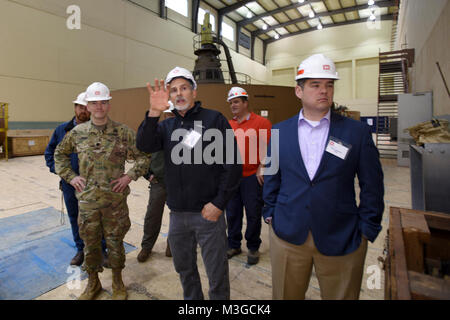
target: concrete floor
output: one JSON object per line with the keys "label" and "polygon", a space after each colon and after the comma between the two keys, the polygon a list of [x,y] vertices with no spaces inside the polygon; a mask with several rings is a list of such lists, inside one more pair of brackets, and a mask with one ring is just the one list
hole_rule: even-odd
{"label": "concrete floor", "polygon": [[[131,183],[131,193],[128,200],[132,225],[124,240],[138,248],[127,255],[126,266],[123,273],[124,282],[128,289],[129,299],[138,300],[177,300],[182,299],[182,291],[178,276],[174,269],[171,258],[164,257],[169,218],[169,212],[166,206],[160,235],[149,259],[144,263],[138,263],[137,258],[143,233],[143,222],[148,199],[148,182],[141,177],[138,181]],[[52,206],[61,210],[61,196],[58,187],[59,178],[47,170],[43,156],[12,158],[8,161],[0,161],[0,219]],[[264,300],[271,299],[271,271],[268,241],[268,227],[263,222],[261,253],[260,263],[251,267],[246,264],[246,248],[244,240],[242,254],[234,257],[229,262],[230,270],[231,298],[235,300]],[[382,255],[388,222],[388,206],[411,207],[411,198],[409,168],[397,167],[394,160],[383,160],[383,167],[385,178],[385,200],[386,208],[382,223],[383,228],[375,243],[369,243],[365,271],[369,265],[378,265],[378,257]],[[37,300],[67,300],[76,299],[87,284],[87,280],[83,280],[79,288],[70,288],[65,284],[40,296]],[[364,273],[360,298],[366,300],[384,299],[384,270],[381,274],[380,288],[368,289],[367,280],[373,273]],[[104,289],[98,299],[107,300],[111,298],[111,270],[106,268],[100,277]],[[320,299],[319,283],[313,274],[307,294],[307,299],[316,300]],[[204,292],[206,299],[208,290],[207,277],[199,253],[198,262]]]}

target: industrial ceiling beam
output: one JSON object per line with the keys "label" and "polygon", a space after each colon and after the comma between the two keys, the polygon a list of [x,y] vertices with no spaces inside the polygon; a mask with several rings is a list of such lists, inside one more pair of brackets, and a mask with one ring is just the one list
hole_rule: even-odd
{"label": "industrial ceiling beam", "polygon": [[[311,28],[304,30],[283,35],[278,39],[271,38],[269,39],[264,40],[264,43],[269,44],[289,37],[298,35],[314,31],[320,31],[315,27],[311,27]],[[364,22],[367,23],[367,19],[365,17],[364,19],[360,19],[352,20],[347,21],[333,24],[322,25],[324,29],[334,27],[347,25],[352,24],[360,23]],[[387,15],[383,15],[378,18],[376,18],[380,20],[383,21],[389,20],[393,20],[394,17],[392,13]]]}
{"label": "industrial ceiling beam", "polygon": [[[276,25],[272,26],[268,26],[267,30],[260,30],[251,32],[256,36],[267,33],[271,30],[302,22],[321,17],[325,17],[338,14],[343,14],[347,12],[357,11],[360,10],[367,9],[370,7],[366,4],[334,10],[326,12],[316,13],[314,18],[304,17],[292,20]],[[381,8],[386,7],[390,7],[395,5],[395,2],[391,0],[392,1],[381,1],[376,3],[376,6]]]}
{"label": "industrial ceiling beam", "polygon": [[218,10],[218,14],[221,15],[225,15],[229,13],[242,7],[251,2],[255,2],[255,0],[242,0],[244,1],[240,1],[232,5],[230,5]]}
{"label": "industrial ceiling beam", "polygon": [[[218,33],[219,37],[221,36],[222,28],[223,17],[227,14],[242,7],[251,2],[253,2],[256,0],[244,0],[217,10],[218,12],[218,30],[217,35]],[[243,26],[239,26],[233,19],[229,19],[236,23],[236,25],[239,29]]]}
{"label": "industrial ceiling beam", "polygon": [[251,18],[242,20],[237,23],[241,25],[242,26],[244,26],[260,19],[266,17],[289,10],[315,2],[321,2],[325,0],[308,0],[310,1],[306,1],[303,3],[296,3],[286,6],[275,9],[253,17]]}
{"label": "industrial ceiling beam", "polygon": [[[273,10],[267,12],[263,14],[257,15],[251,18],[242,20],[237,23],[243,26],[266,17],[293,9],[306,5],[310,2],[321,2],[324,0],[310,0],[303,3],[297,3],[293,4]],[[341,10],[348,10],[343,12],[359,10],[366,9],[370,7],[366,4],[362,5],[359,5],[336,10],[330,12],[334,12],[329,15],[329,12],[325,12],[319,13],[321,14],[326,14],[322,16],[328,16],[332,14],[339,14]],[[395,0],[386,0],[382,1],[375,2],[374,6],[381,7],[386,7],[395,6]]]}

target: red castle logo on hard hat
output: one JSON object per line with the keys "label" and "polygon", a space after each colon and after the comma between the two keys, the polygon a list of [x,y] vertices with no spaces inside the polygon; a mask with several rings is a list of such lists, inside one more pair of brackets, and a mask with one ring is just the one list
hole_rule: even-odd
{"label": "red castle logo on hard hat", "polygon": [[331,69],[330,65],[323,65],[323,70],[330,70]]}
{"label": "red castle logo on hard hat", "polygon": [[95,95],[100,95],[102,93],[99,91],[95,91]]}
{"label": "red castle logo on hard hat", "polygon": [[298,71],[298,75],[304,74],[304,69],[302,69]]}

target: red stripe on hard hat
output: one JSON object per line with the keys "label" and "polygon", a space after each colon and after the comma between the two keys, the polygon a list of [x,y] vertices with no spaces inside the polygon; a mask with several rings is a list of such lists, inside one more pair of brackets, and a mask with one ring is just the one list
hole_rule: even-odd
{"label": "red stripe on hard hat", "polygon": [[304,69],[302,69],[298,71],[298,75],[304,74]]}

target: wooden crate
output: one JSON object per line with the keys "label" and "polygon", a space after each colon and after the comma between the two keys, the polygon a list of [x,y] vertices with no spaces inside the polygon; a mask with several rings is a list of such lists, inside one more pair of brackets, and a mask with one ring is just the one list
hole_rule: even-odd
{"label": "wooden crate", "polygon": [[8,147],[11,157],[15,157],[35,155],[40,155],[44,154],[44,153],[49,141],[49,136],[35,136],[8,136]]}
{"label": "wooden crate", "polygon": [[388,255],[385,261],[385,299],[399,300],[422,299],[439,299],[446,300],[450,299],[450,280],[448,272],[448,264],[450,260],[450,214],[414,210],[395,207],[391,206],[387,246]]}

